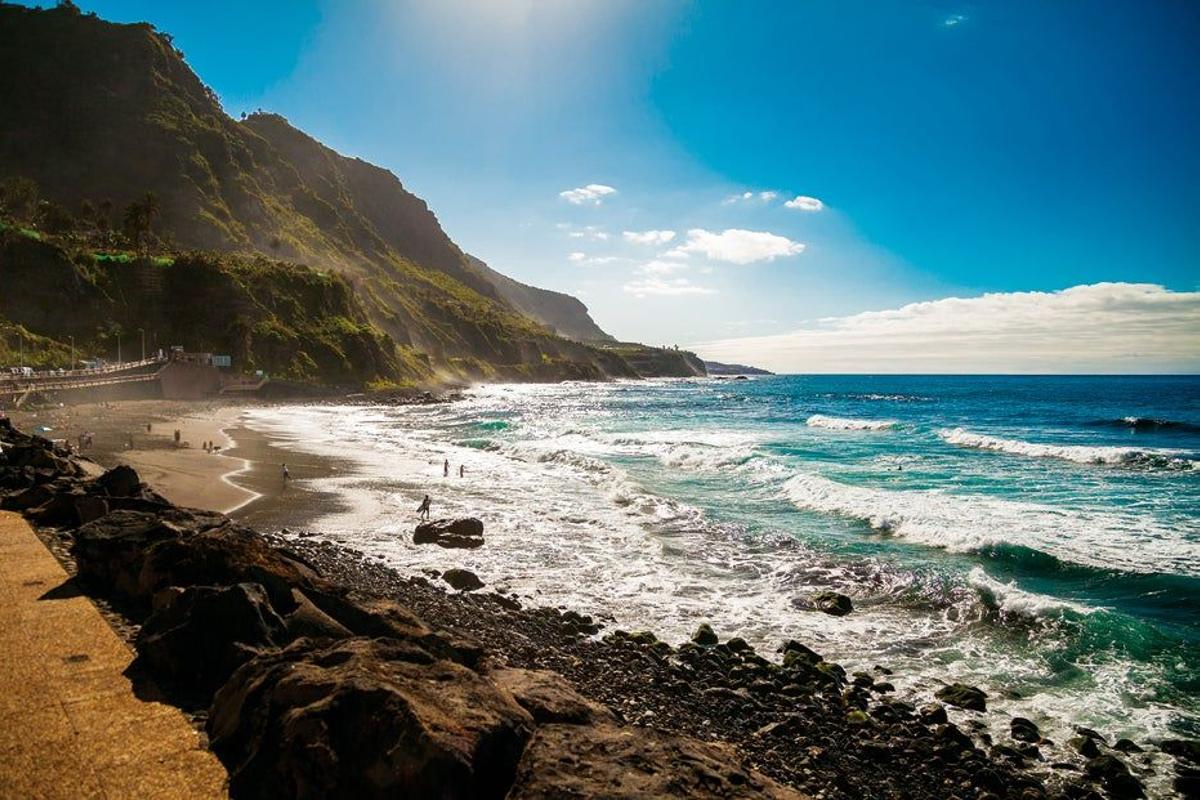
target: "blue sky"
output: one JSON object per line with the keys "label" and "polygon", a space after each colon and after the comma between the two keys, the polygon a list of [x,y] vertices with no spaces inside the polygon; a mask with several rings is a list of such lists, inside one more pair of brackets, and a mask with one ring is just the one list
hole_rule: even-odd
{"label": "blue sky", "polygon": [[1200,320],[1191,302],[1200,282],[1200,6],[1192,2],[709,2],[613,0],[473,0],[160,3],[152,0],[83,0],[82,7],[120,21],[147,19],[169,33],[233,115],[259,107],[276,112],[337,149],[388,167],[429,203],[459,245],[515,278],[582,296],[601,325],[622,338],[685,344],[716,342],[723,356],[778,358],[763,347],[791,332],[833,328],[858,315],[947,298],[1009,292],[1050,316],[1056,292],[1080,285],[1143,283],[1153,290],[1093,290],[1102,307],[1144,301],[1159,315],[1158,295],[1185,303],[1135,355],[1183,346],[1185,361],[1163,361],[1163,369],[1196,368]]}

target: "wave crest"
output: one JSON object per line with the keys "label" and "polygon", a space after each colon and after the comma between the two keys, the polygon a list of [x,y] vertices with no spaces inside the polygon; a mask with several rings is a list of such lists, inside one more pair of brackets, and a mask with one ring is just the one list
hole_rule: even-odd
{"label": "wave crest", "polygon": [[938,435],[949,444],[964,447],[1031,457],[1057,458],[1083,464],[1112,465],[1150,469],[1189,470],[1196,467],[1197,462],[1184,457],[1184,451],[1110,446],[1066,445],[1035,443],[974,433],[961,428],[939,430]]}
{"label": "wave crest", "polygon": [[833,417],[819,414],[814,414],[805,421],[808,426],[835,430],[848,430],[879,431],[893,429],[900,423],[894,420],[877,420]]}

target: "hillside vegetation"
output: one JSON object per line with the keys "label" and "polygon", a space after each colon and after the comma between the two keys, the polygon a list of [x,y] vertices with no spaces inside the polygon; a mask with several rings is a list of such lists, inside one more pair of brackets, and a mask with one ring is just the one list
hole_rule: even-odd
{"label": "hillside vegetation", "polygon": [[[26,193],[12,191],[0,214],[11,227],[53,236],[65,259],[80,268],[77,252],[107,249],[179,262],[178,253],[197,251],[224,276],[253,267],[260,280],[290,285],[300,280],[285,262],[308,265],[317,277],[304,279],[349,288],[359,315],[338,315],[386,333],[394,347],[348,371],[357,375],[388,374],[396,380],[422,380],[433,374],[459,379],[544,380],[644,375],[619,354],[575,341],[607,339],[577,299],[514,282],[461,251],[445,233],[432,212],[391,173],[361,160],[344,157],[272,114],[259,113],[234,121],[187,65],[169,37],[146,24],[113,24],[68,6],[39,11],[0,2],[0,95],[6,102],[0,121],[0,181],[27,179],[36,199],[30,206]],[[121,323],[154,328],[159,321],[135,315],[217,314],[226,305],[195,308],[187,295],[172,296],[167,307],[144,305]],[[36,250],[6,248],[0,279],[29,267],[8,259],[30,257]],[[299,332],[309,317],[299,308],[297,318],[275,309],[276,317]],[[32,331],[57,338],[64,330],[32,327]],[[236,355],[262,355],[256,348],[230,348]],[[676,372],[695,373],[664,353]],[[344,348],[347,359],[367,354]],[[289,369],[303,372],[303,358]],[[198,350],[201,342],[177,342]]]}

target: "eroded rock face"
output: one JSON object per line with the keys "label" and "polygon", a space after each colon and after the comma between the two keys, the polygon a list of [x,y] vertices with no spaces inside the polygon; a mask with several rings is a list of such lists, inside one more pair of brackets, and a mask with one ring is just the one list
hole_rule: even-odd
{"label": "eroded rock face", "polygon": [[751,770],[741,768],[734,752],[729,748],[641,728],[607,725],[580,726],[552,724],[540,727],[524,751],[509,800],[566,800],[604,797],[610,800],[653,798],[727,799],[732,798],[799,799],[805,797]]}
{"label": "eroded rock face", "polygon": [[559,674],[548,670],[500,669],[487,674],[497,685],[510,693],[538,724],[560,723],[571,724],[588,724],[600,721],[610,722],[614,719],[608,709],[583,697]]}
{"label": "eroded rock face", "polygon": [[231,795],[241,798],[312,798],[320,797],[477,799],[504,798],[535,722],[510,694],[470,669],[432,656],[414,643],[383,639],[354,638],[322,645],[302,639],[282,650],[260,656],[242,666],[215,696],[207,725],[213,749],[229,769]]}
{"label": "eroded rock face", "polygon": [[419,524],[414,532],[413,538],[414,544],[434,544],[447,548],[475,548],[484,545],[482,521],[476,518],[460,518],[456,519],[440,519]]}
{"label": "eroded rock face", "polygon": [[259,584],[241,583],[232,586],[194,587],[168,594],[169,599],[146,620],[137,637],[137,653],[154,669],[181,689],[206,695],[225,682],[235,669],[265,649],[279,645],[286,635],[285,624],[272,607],[264,589]]}

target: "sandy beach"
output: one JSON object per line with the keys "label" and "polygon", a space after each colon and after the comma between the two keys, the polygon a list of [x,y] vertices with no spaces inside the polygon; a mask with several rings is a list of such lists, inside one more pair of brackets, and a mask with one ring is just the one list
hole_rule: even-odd
{"label": "sandy beach", "polygon": [[[251,460],[235,452],[237,441],[225,431],[235,427],[243,406],[208,402],[191,403],[151,400],[92,404],[13,412],[13,421],[18,426],[56,440],[65,439],[78,448],[80,434],[93,433],[93,444],[82,454],[107,468],[122,463],[137,469],[143,480],[175,504],[230,514],[259,498],[260,493],[242,483],[242,476],[251,470]],[[204,442],[212,442],[214,452],[204,450]],[[175,440],[175,430],[180,431],[178,445]]]}

